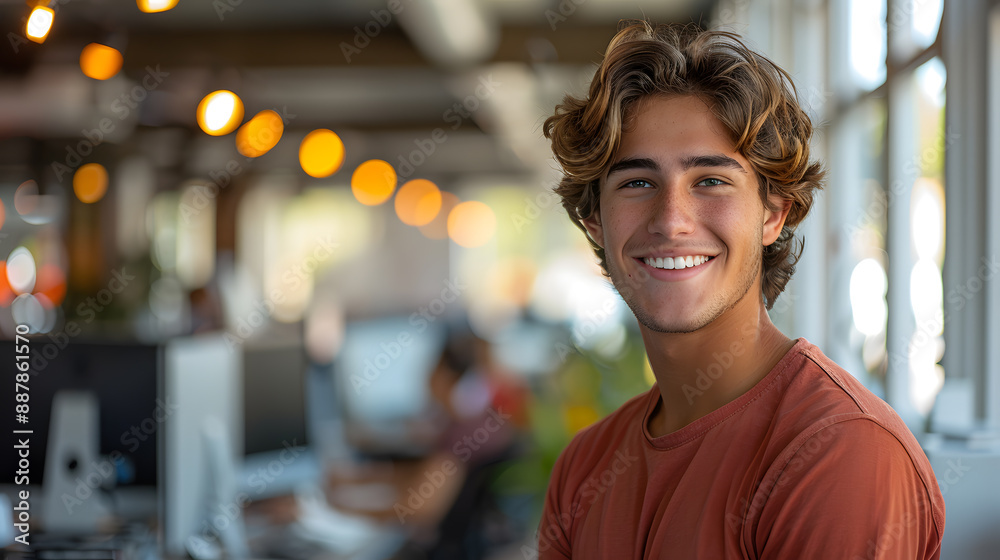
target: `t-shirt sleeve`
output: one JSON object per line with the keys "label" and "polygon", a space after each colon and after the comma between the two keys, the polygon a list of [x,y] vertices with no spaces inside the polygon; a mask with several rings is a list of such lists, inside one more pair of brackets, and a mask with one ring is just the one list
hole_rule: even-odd
{"label": "t-shirt sleeve", "polygon": [[941,528],[936,525],[934,508],[944,506],[925,457],[911,458],[903,444],[885,428],[869,418],[855,418],[830,424],[804,439],[797,449],[790,449],[790,458],[767,488],[760,489],[765,495],[753,538],[762,560],[818,558],[897,560],[938,559],[940,555]]}
{"label": "t-shirt sleeve", "polygon": [[567,490],[564,486],[567,482],[566,469],[569,463],[568,455],[571,453],[572,443],[559,456],[553,468],[544,502],[543,510],[538,529],[537,550],[539,560],[559,560],[571,558],[571,546],[569,538],[570,526],[572,518],[564,498],[567,494]]}

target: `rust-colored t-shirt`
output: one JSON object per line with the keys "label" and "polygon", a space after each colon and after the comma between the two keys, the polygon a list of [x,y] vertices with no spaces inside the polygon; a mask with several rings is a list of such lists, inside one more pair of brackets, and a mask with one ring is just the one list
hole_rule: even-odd
{"label": "rust-colored t-shirt", "polygon": [[899,415],[805,339],[798,339],[794,346],[758,384],[737,399],[673,433],[653,438],[648,430],[649,417],[661,398],[657,387],[628,401],[610,416],[580,432],[559,457],[553,471],[538,532],[539,558],[674,559],[938,559],[944,526],[944,502],[929,462]]}

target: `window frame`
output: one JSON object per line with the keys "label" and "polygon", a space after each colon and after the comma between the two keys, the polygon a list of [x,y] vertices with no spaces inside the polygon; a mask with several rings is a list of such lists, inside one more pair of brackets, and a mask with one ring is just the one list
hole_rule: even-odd
{"label": "window frame", "polygon": [[[1000,153],[1000,0],[945,0],[937,36],[926,48],[913,44],[911,37],[912,0],[886,0],[886,80],[870,91],[852,84],[846,46],[849,40],[849,3],[842,0],[719,0],[717,23],[734,27],[794,75],[801,96],[804,89],[825,93],[813,146],[816,154],[824,154],[832,173],[851,172],[835,166],[851,165],[843,132],[852,112],[874,99],[886,106],[882,177],[889,198],[885,247],[888,257],[886,352],[889,356],[884,387],[880,387],[863,371],[857,371],[860,358],[837,329],[852,318],[847,286],[853,269],[843,222],[857,217],[860,185],[836,184],[817,196],[812,213],[799,228],[811,244],[788,288],[795,305],[775,321],[791,334],[805,336],[820,345],[828,355],[885,397],[919,439],[930,432],[979,441],[1000,433],[1000,281],[991,280],[961,308],[947,299],[978,273],[984,259],[1000,254],[1000,225],[987,217],[1000,214],[1000,159],[990,162],[989,153]],[[945,192],[945,258],[941,269],[946,321],[944,327],[945,353],[941,361],[946,373],[944,385],[929,416],[918,412],[910,399],[909,342],[916,328],[910,297],[910,275],[915,261],[911,255],[910,200],[913,184],[919,172],[906,165],[915,154],[912,85],[917,68],[938,56],[946,67],[944,176]],[[907,186],[903,189],[892,188],[896,182]]]}

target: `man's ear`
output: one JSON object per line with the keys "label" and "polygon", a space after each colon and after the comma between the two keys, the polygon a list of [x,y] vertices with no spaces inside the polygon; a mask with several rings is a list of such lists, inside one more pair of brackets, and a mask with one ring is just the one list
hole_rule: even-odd
{"label": "man's ear", "polygon": [[764,246],[768,246],[774,243],[778,238],[781,232],[793,202],[789,199],[785,199],[781,198],[776,195],[771,195],[768,197],[772,206],[779,210],[773,211],[765,207],[762,241]]}
{"label": "man's ear", "polygon": [[596,210],[589,217],[581,219],[581,221],[590,237],[595,243],[603,248],[603,227],[600,220],[600,211]]}

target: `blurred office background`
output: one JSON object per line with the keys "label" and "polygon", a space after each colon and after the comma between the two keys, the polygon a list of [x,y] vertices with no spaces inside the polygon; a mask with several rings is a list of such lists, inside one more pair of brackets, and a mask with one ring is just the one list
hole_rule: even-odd
{"label": "blurred office background", "polygon": [[[171,557],[211,558],[220,553],[299,558],[530,558],[550,466],[573,435],[653,384],[634,320],[550,191],[559,176],[540,126],[565,93],[582,94],[620,18],[689,23],[735,31],[790,72],[817,130],[813,151],[830,168],[830,181],[803,227],[806,253],[771,317],[789,337],[806,336],[893,406],[917,436],[934,465],[949,511],[943,558],[996,558],[1000,517],[1000,289],[997,282],[1000,202],[1000,3],[994,0],[283,0],[50,0],[0,0],[4,37],[0,52],[0,328],[5,342],[0,370],[16,375],[16,334],[30,331],[31,397],[27,427],[33,428],[30,484],[14,483],[17,457],[4,458],[4,490],[17,507],[17,490],[31,487],[31,524],[41,547],[126,550],[136,558],[159,554],[141,544],[157,539]],[[2,402],[16,404],[7,382]]]}

